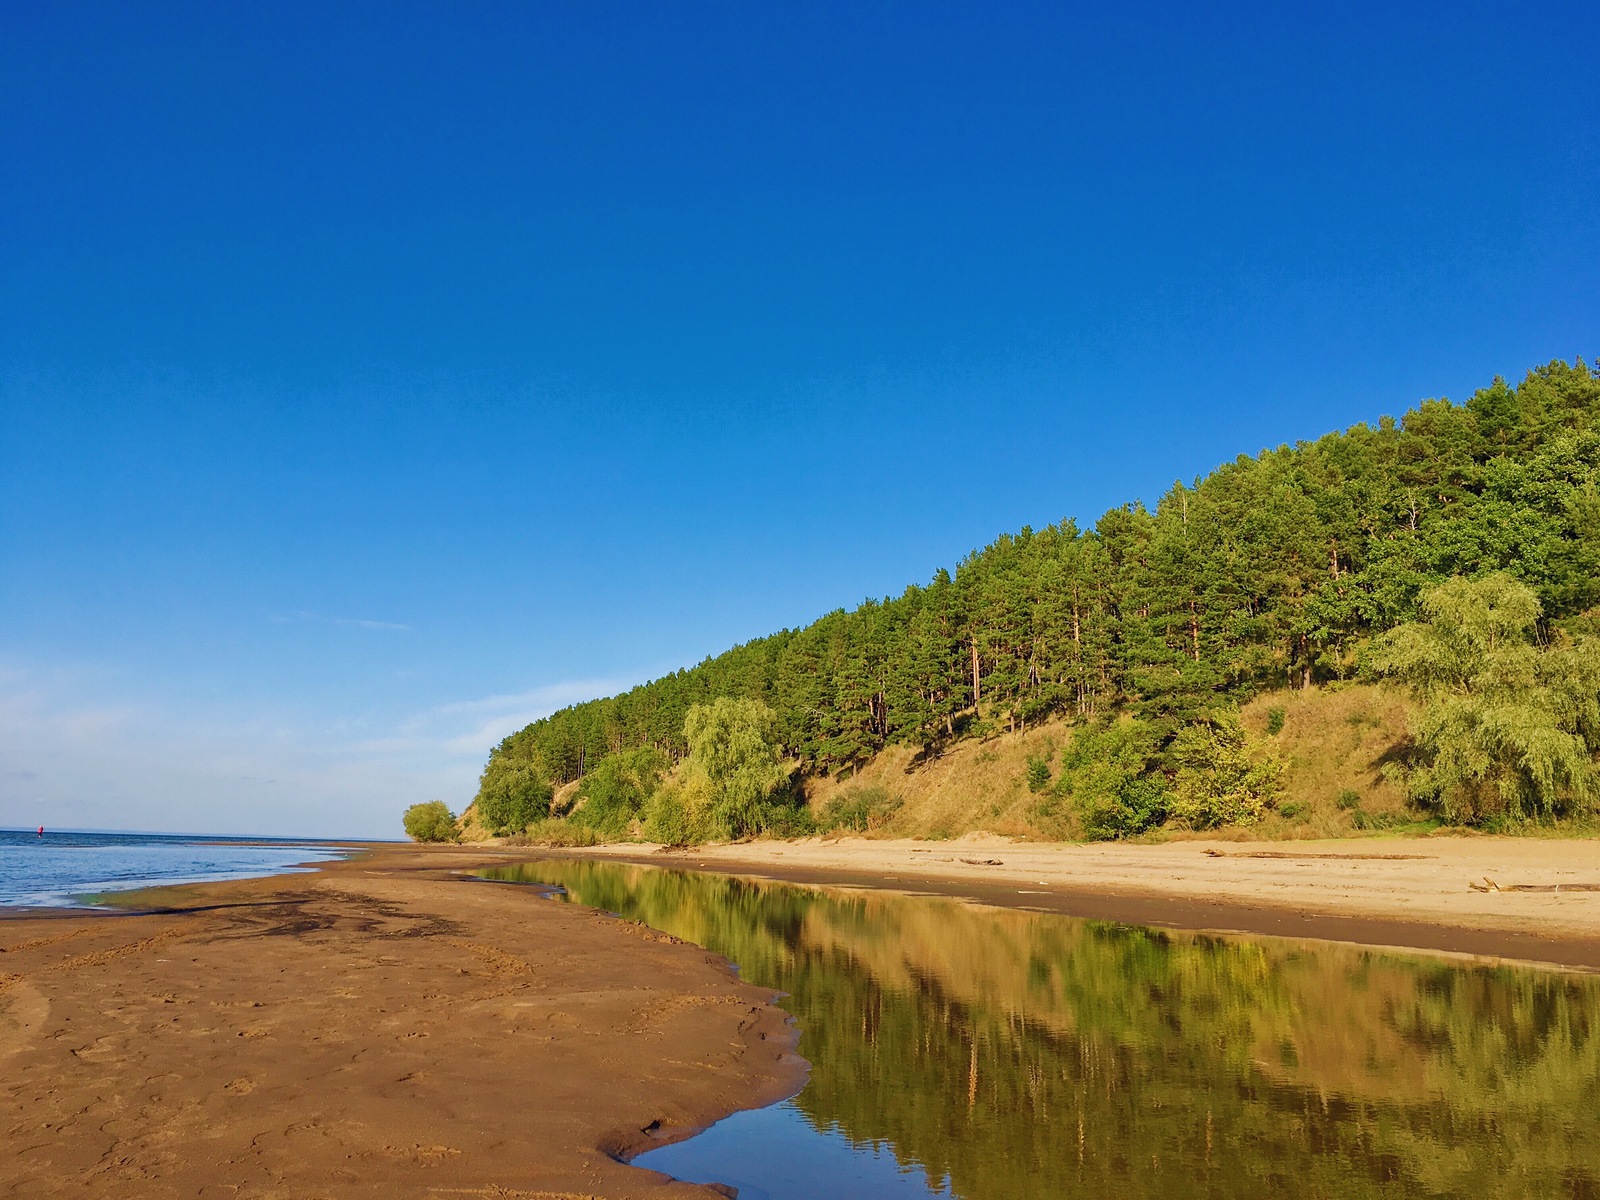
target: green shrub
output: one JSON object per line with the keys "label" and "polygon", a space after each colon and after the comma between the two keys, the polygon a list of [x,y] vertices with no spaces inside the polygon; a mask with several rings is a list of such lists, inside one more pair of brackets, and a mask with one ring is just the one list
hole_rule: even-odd
{"label": "green shrub", "polygon": [[530,823],[525,832],[507,837],[507,843],[514,845],[535,845],[553,847],[584,847],[596,845],[600,839],[592,828],[575,824],[567,819],[549,817]]}
{"label": "green shrub", "polygon": [[1077,727],[1061,758],[1061,774],[1055,790],[1072,799],[1083,834],[1092,840],[1106,840],[1135,835],[1158,825],[1165,819],[1169,801],[1165,781],[1154,769],[1159,758],[1160,734],[1150,723],[1132,719]]}
{"label": "green shrub", "polygon": [[1039,755],[1030,755],[1027,760],[1025,779],[1029,791],[1035,793],[1043,791],[1050,784],[1052,773],[1047,756]]}
{"label": "green shrub", "polygon": [[1169,755],[1177,768],[1170,815],[1192,830],[1207,830],[1225,825],[1254,823],[1281,796],[1284,766],[1271,752],[1251,747],[1236,713],[1222,710],[1206,716],[1181,730],[1173,740]]}
{"label": "green shrub", "polygon": [[816,830],[824,832],[840,831],[866,833],[881,830],[901,807],[903,802],[880,785],[869,785],[842,792],[829,800],[815,822]]}
{"label": "green shrub", "polygon": [[1358,791],[1346,788],[1340,791],[1336,800],[1337,807],[1342,810],[1349,811],[1359,808],[1361,801],[1361,796]]}
{"label": "green shrub", "polygon": [[777,838],[794,838],[808,836],[817,832],[818,828],[808,809],[801,805],[782,803],[769,803],[764,809],[760,832],[765,836]]}
{"label": "green shrub", "polygon": [[1352,823],[1357,830],[1382,830],[1394,828],[1410,823],[1405,815],[1383,813],[1373,814],[1358,808],[1352,812]]}
{"label": "green shrub", "polygon": [[642,817],[643,836],[648,840],[668,845],[683,845],[703,839],[695,827],[683,802],[680,791],[676,786],[666,786],[657,790],[646,803]]}
{"label": "green shrub", "polygon": [[1285,708],[1281,706],[1276,706],[1269,709],[1267,718],[1266,731],[1269,735],[1276,735],[1282,732],[1285,724],[1286,714]]}
{"label": "green shrub", "polygon": [[1096,796],[1085,800],[1080,806],[1079,815],[1085,836],[1093,840],[1113,840],[1144,832],[1160,824],[1166,817],[1171,799],[1160,776],[1141,776],[1124,780],[1114,794]]}
{"label": "green shrub", "polygon": [[457,840],[456,819],[443,802],[435,800],[412,805],[403,814],[403,824],[406,834],[418,842],[452,842]]}

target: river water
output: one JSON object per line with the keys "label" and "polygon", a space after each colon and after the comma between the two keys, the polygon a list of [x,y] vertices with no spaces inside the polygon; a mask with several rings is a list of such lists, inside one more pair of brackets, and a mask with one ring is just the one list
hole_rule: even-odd
{"label": "river water", "polygon": [[342,857],[342,850],[327,843],[314,844],[285,840],[154,834],[55,832],[0,830],[0,907],[48,907],[90,903],[108,893],[160,885],[216,881],[288,873],[302,866]]}
{"label": "river water", "polygon": [[728,1118],[693,1138],[640,1155],[634,1162],[685,1180],[736,1185],[742,1200],[955,1196],[973,1200],[1313,1197],[1600,1197],[1600,977],[1310,942],[1176,932],[881,892],[813,888],[622,864],[559,861],[490,870],[488,878],[559,885],[572,900],[644,922],[729,957],[747,980],[785,993],[812,1074],[792,1101]]}

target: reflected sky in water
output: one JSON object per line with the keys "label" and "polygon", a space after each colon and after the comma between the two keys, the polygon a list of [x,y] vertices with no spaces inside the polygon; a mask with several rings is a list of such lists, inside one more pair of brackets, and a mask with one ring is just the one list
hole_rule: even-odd
{"label": "reflected sky in water", "polygon": [[886,893],[812,888],[621,864],[560,861],[485,871],[492,878],[560,884],[574,900],[645,922],[730,957],[748,980],[786,992],[812,1072],[806,1088],[788,1104],[731,1118],[698,1137],[637,1160],[680,1178],[735,1184],[745,1199],[814,1200],[844,1196],[951,1195],[973,1200],[1090,1197],[1600,1197],[1600,977],[1324,944],[1175,932]]}
{"label": "reflected sky in water", "polygon": [[819,1197],[880,1197],[884,1200],[911,1200],[953,1196],[948,1179],[932,1185],[921,1166],[901,1164],[892,1147],[884,1143],[856,1143],[838,1126],[820,1129],[793,1100],[735,1114],[693,1138],[637,1156],[633,1163],[691,1182],[727,1184],[737,1188],[739,1200],[814,1200]]}

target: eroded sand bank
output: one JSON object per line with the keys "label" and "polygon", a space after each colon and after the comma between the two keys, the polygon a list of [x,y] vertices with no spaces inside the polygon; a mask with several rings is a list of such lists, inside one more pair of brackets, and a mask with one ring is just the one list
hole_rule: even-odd
{"label": "eroded sand bank", "polygon": [[451,870],[484,861],[480,852],[383,849],[312,874],[148,892],[174,911],[126,916],[36,915],[0,920],[0,1194],[25,1196],[313,1198],[354,1196],[633,1197],[716,1195],[621,1163],[611,1156],[648,1140],[647,1126],[697,1127],[739,1108],[770,1102],[798,1088],[803,1067],[792,1055],[792,1031],[766,991],[740,982],[716,956],[632,924],[542,900],[528,889],[464,881]]}

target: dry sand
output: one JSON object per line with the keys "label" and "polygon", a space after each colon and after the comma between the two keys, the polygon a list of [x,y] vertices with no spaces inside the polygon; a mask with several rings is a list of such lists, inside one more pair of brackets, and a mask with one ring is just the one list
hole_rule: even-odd
{"label": "dry sand", "polygon": [[477,865],[495,853],[384,849],[310,874],[145,893],[173,910],[145,915],[51,914],[0,919],[0,1194],[10,1196],[181,1197],[687,1197],[719,1194],[624,1165],[612,1156],[648,1142],[651,1123],[684,1130],[793,1092],[803,1078],[791,1030],[767,991],[739,982],[721,958],[642,927],[540,899],[531,889],[461,880],[449,868]]}
{"label": "dry sand", "polygon": [[643,854],[637,845],[582,850],[582,856],[609,856],[802,881],[850,883],[958,895],[993,903],[1145,924],[1335,940],[1600,969],[1600,840],[1487,837],[1366,838],[1338,841],[1244,842],[1184,840],[1160,844],[1043,844],[970,834],[954,841],[843,839],[748,843]]}

